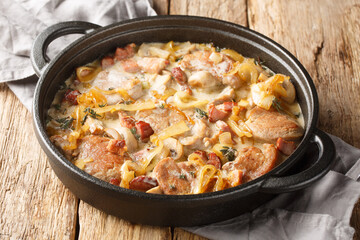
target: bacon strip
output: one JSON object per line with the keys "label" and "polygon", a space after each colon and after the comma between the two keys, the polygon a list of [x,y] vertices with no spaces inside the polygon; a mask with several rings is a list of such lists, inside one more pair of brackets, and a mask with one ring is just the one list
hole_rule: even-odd
{"label": "bacon strip", "polygon": [[154,133],[153,129],[151,128],[150,124],[147,123],[143,121],[138,121],[135,125],[137,132],[140,136],[141,141],[144,142],[148,141],[150,136]]}
{"label": "bacon strip", "polygon": [[207,164],[215,166],[216,169],[221,169],[221,160],[216,154],[212,152],[213,153],[209,153],[208,155],[209,161],[208,159]]}
{"label": "bacon strip", "polygon": [[113,65],[114,65],[114,59],[112,57],[108,56],[104,57],[101,61],[101,65],[102,69],[105,69]]}
{"label": "bacon strip", "polygon": [[211,122],[215,122],[219,120],[223,120],[228,117],[231,113],[232,109],[235,104],[234,102],[225,102],[223,103],[218,105],[210,104],[208,108],[209,121]]}
{"label": "bacon strip", "polygon": [[81,94],[78,90],[73,90],[69,89],[65,92],[64,96],[63,101],[67,101],[73,105],[78,105],[77,98],[77,96]]}
{"label": "bacon strip", "polygon": [[142,175],[142,176],[135,177],[135,178],[130,181],[129,186],[130,189],[141,191],[145,191],[144,192],[154,187],[158,186],[158,183],[156,179],[151,177]]}
{"label": "bacon strip", "polygon": [[295,142],[291,141],[287,141],[280,137],[281,138],[278,138],[276,143],[276,147],[279,151],[288,156],[292,154],[295,150],[296,149],[296,145]]}
{"label": "bacon strip", "polygon": [[173,77],[180,86],[181,86],[182,90],[188,92],[191,96],[192,92],[188,84],[188,82],[187,75],[182,71],[180,67],[174,67],[171,72]]}

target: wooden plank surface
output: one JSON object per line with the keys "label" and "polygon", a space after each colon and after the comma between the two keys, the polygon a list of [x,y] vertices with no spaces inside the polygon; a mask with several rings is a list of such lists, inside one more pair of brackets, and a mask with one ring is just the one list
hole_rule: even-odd
{"label": "wooden plank surface", "polygon": [[[251,28],[262,33],[283,45],[301,61],[315,81],[320,101],[320,128],[342,138],[350,144],[360,147],[360,81],[360,39],[360,1],[345,0],[341,1],[324,1],[248,0],[234,1],[230,0],[153,0],[155,9],[162,14],[177,14],[206,16],[234,22]],[[32,128],[31,115],[4,84],[0,84],[0,193],[0,239],[169,239],[205,239],[178,228],[173,229],[145,226],[131,223],[106,214],[80,201],[63,186],[48,165],[46,157],[35,138]],[[356,229],[355,239],[360,239],[360,203],[354,209],[351,223]]]}
{"label": "wooden plank surface", "polygon": [[0,85],[0,174],[0,239],[74,239],[77,214],[77,198],[65,188],[55,175],[47,162],[46,154],[41,150],[32,129],[32,122],[31,115],[4,83]]}

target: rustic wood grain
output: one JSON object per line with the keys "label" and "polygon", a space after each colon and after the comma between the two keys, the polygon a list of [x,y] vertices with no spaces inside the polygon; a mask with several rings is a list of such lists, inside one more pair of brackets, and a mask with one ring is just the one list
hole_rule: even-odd
{"label": "rustic wood grain", "polygon": [[235,1],[231,0],[224,0],[220,1],[216,0],[209,0],[205,1],[201,0],[171,0],[170,5],[170,14],[188,15],[192,15],[208,17],[229,21],[245,26],[247,26],[247,20],[246,7],[247,5],[246,0],[239,0]]}
{"label": "rustic wood grain", "polygon": [[[343,139],[356,147],[360,147],[360,75],[360,1],[345,0],[341,1],[297,1],[275,0],[268,1],[258,0],[250,0],[248,6],[249,27],[266,35],[283,45],[300,60],[314,80],[318,92],[320,105],[319,124],[320,128]],[[351,224],[356,229],[355,239],[360,239],[360,201],[354,207]]]}
{"label": "rustic wood grain", "polygon": [[203,240],[208,239],[203,237],[193,234],[184,230],[180,228],[175,228],[173,234],[173,239],[176,240],[184,240],[182,239],[191,240]]}
{"label": "rustic wood grain", "polygon": [[55,175],[47,163],[47,159],[36,140],[32,127],[32,122],[31,115],[9,89],[5,84],[0,84],[0,157],[0,239],[74,239],[75,235],[75,230],[77,206],[77,200],[62,184]]}
{"label": "rustic wood grain", "polygon": [[155,0],[157,1],[153,1],[153,7],[157,14],[160,15],[168,15],[169,9],[170,0]]}
{"label": "rustic wood grain", "polygon": [[81,201],[79,208],[79,214],[80,230],[79,239],[84,240],[92,239],[96,236],[101,236],[101,239],[143,239],[160,240],[171,239],[171,232],[170,228],[166,228],[147,226],[136,224],[132,224],[126,221],[116,217],[107,214],[94,208],[87,204]]}

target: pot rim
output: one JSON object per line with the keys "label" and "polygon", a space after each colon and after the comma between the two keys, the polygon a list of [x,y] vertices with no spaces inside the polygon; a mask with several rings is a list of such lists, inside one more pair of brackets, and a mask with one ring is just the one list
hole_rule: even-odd
{"label": "pot rim", "polygon": [[[287,50],[279,44],[262,34],[243,26],[233,23],[221,20],[211,18],[195,16],[171,15],[169,16],[156,16],[137,18],[111,24],[107,26],[98,28],[74,41],[58,54],[56,56],[41,72],[38,83],[35,90],[33,105],[33,112],[34,126],[36,130],[38,138],[45,146],[47,151],[56,158],[57,162],[72,172],[70,173],[80,177],[84,180],[116,194],[123,194],[137,198],[160,201],[165,200],[166,202],[173,201],[191,202],[196,201],[203,201],[215,198],[226,198],[235,195],[246,195],[257,191],[264,180],[272,176],[283,173],[293,165],[304,153],[311,139],[318,120],[318,98],[314,84],[309,74],[299,61]],[[152,23],[155,21],[175,21],[180,19],[186,21],[194,20],[209,24],[210,22],[226,26],[252,35],[263,40],[265,44],[277,50],[293,64],[302,75],[299,77],[306,79],[306,86],[309,90],[313,109],[306,127],[304,136],[294,153],[288,157],[285,161],[264,175],[247,183],[238,186],[223,190],[214,192],[197,194],[183,195],[172,195],[150,194],[123,188],[111,184],[97,178],[81,170],[64,157],[62,153],[51,143],[45,129],[44,124],[40,117],[39,105],[42,101],[40,98],[40,93],[44,82],[50,80],[45,77],[52,70],[53,66],[63,55],[91,37],[96,37],[97,34],[107,32],[122,26],[148,22]],[[173,25],[162,25],[170,28]],[[152,26],[152,28],[158,28],[162,26]],[[133,29],[133,31],[138,31],[142,29]],[[80,49],[76,52],[87,50]],[[150,28],[145,26],[144,29]],[[217,28],[213,30],[219,31]]]}

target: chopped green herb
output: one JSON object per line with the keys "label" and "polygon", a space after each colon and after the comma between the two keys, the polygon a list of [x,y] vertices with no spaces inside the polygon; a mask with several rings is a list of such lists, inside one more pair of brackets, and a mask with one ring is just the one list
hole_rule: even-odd
{"label": "chopped green herb", "polygon": [[262,61],[258,56],[258,59],[254,59],[254,63],[257,65],[263,67],[261,65],[265,64],[265,61]]}
{"label": "chopped green herb", "polygon": [[65,117],[67,118],[56,119],[57,122],[60,123],[60,128],[64,130],[70,127],[72,123],[74,120],[74,118],[70,117],[72,118]]}
{"label": "chopped green herb", "polygon": [[53,118],[50,116],[48,116],[46,120],[46,124],[48,124]]}
{"label": "chopped green herb", "polygon": [[176,62],[181,61],[183,58],[183,56],[179,56],[181,57],[176,58]]}
{"label": "chopped green herb", "polygon": [[220,150],[220,151],[225,158],[229,161],[233,161],[235,158],[235,153],[237,150],[231,147],[225,146],[222,147],[224,148]]}
{"label": "chopped green herb", "polygon": [[83,118],[81,122],[81,125],[85,125],[83,124],[85,123],[88,116],[88,114],[86,114]]}
{"label": "chopped green herb", "polygon": [[222,51],[221,50],[221,48],[217,46],[216,48],[215,46],[215,51],[218,52]]}
{"label": "chopped green herb", "polygon": [[116,89],[112,87],[107,89],[110,91]]}
{"label": "chopped green herb", "polygon": [[56,110],[60,110],[61,108],[60,104],[55,104],[54,107]]}
{"label": "chopped green herb", "polygon": [[172,188],[172,190],[176,188],[175,185],[170,184],[169,186],[171,190]]}
{"label": "chopped green herb", "polygon": [[163,104],[159,105],[159,108],[164,109],[165,107],[166,106],[162,103]]}
{"label": "chopped green herb", "polygon": [[203,118],[208,119],[207,111],[206,113],[204,110],[197,108],[195,108],[196,113],[198,114],[199,118]]}
{"label": "chopped green herb", "polygon": [[85,113],[89,113],[89,116],[95,119],[97,119],[97,117],[101,117],[101,115],[97,114],[94,110],[89,107],[87,107],[84,111]]}
{"label": "chopped green herb", "polygon": [[123,103],[127,105],[132,104],[134,102],[130,100],[125,101]]}
{"label": "chopped green herb", "polygon": [[275,75],[274,74],[273,72],[269,72],[269,76],[271,77]]}
{"label": "chopped green herb", "polygon": [[195,178],[195,173],[192,171],[189,172],[192,177]]}
{"label": "chopped green herb", "polygon": [[135,127],[131,128],[130,130],[132,134],[136,134],[137,131]]}
{"label": "chopped green herb", "polygon": [[108,104],[104,103],[106,104],[99,104],[98,106],[101,108],[106,106]]}
{"label": "chopped green herb", "polygon": [[283,112],[284,110],[281,105],[281,103],[279,99],[278,98],[274,98],[272,102],[272,106],[279,112]]}
{"label": "chopped green herb", "polygon": [[179,177],[181,179],[186,179],[186,175],[182,174],[180,174]]}
{"label": "chopped green herb", "polygon": [[137,133],[137,129],[134,127],[130,129],[131,132],[138,141],[140,139],[140,135]]}
{"label": "chopped green herb", "polygon": [[65,82],[63,82],[60,86],[60,90],[64,90],[67,89],[67,86]]}

